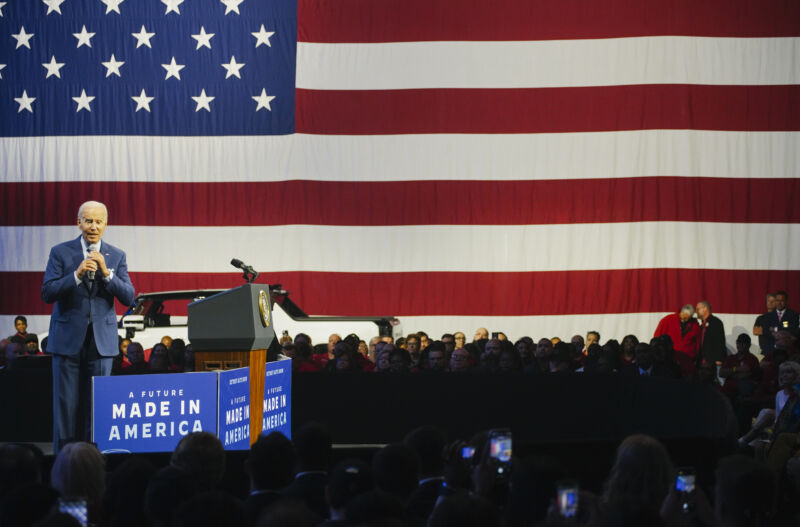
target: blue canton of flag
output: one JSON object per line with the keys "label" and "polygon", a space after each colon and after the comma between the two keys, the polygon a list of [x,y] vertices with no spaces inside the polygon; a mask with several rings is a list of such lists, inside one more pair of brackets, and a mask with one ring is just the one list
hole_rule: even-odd
{"label": "blue canton of flag", "polygon": [[293,134],[297,25],[297,0],[0,0],[0,136],[97,135],[246,135]]}

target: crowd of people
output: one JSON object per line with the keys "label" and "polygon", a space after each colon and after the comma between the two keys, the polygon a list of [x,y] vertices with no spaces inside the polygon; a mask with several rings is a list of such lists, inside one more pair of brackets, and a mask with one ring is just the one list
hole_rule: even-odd
{"label": "crowd of people", "polygon": [[781,480],[764,464],[740,454],[720,459],[716,468],[715,481],[707,486],[677,470],[665,445],[648,435],[632,435],[622,441],[602,489],[592,492],[580,487],[580,474],[570,474],[558,459],[546,455],[512,456],[509,461],[494,455],[490,431],[484,431],[465,441],[453,440],[437,427],[426,426],[410,431],[400,442],[389,444],[356,458],[336,459],[330,435],[322,424],[308,423],[296,430],[291,441],[279,432],[260,436],[250,449],[236,478],[229,478],[231,460],[216,435],[198,431],[182,438],[166,466],[158,467],[145,455],[130,455],[110,471],[105,458],[91,443],[70,442],[59,452],[49,473],[43,473],[42,453],[29,444],[0,445],[0,524],[6,526],[59,526],[80,525],[59,499],[66,500],[89,525],[111,526],[340,527],[427,527],[618,526],[749,526],[790,525],[797,511],[795,480]]}

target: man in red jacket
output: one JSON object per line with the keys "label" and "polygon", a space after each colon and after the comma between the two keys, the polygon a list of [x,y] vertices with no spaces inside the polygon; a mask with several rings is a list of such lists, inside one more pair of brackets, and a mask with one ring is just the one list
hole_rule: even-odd
{"label": "man in red jacket", "polygon": [[695,312],[694,306],[687,304],[677,313],[667,315],[661,319],[655,331],[654,336],[657,337],[666,334],[671,337],[675,351],[682,353],[693,359],[697,356],[699,349],[699,327],[696,321],[692,318]]}

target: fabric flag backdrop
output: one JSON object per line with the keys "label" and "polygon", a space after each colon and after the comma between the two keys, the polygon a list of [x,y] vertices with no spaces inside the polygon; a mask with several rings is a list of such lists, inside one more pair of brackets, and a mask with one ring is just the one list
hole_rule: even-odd
{"label": "fabric flag backdrop", "polygon": [[478,326],[536,338],[599,330],[603,337],[650,336],[661,315],[707,298],[731,335],[750,328],[768,290],[787,289],[796,308],[800,300],[800,3],[783,0],[546,1],[542,0],[6,0],[0,2],[0,241],[0,328],[11,335],[14,314],[31,315],[31,331],[46,331],[50,310],[38,293],[50,246],[78,235],[75,219],[78,204],[90,198],[108,203],[111,222],[104,239],[126,250],[137,292],[235,286],[241,278],[227,263],[236,256],[262,272],[259,282],[280,282],[310,314],[397,315],[406,331],[472,331]]}

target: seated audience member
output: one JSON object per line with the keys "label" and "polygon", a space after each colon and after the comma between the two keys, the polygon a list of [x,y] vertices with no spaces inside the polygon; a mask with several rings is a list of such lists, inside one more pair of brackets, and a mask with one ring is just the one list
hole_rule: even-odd
{"label": "seated audience member", "polygon": [[158,343],[153,346],[150,356],[149,365],[149,373],[169,373],[169,366],[168,349],[163,343]]}
{"label": "seated audience member", "polygon": [[462,348],[467,344],[466,342],[466,338],[464,333],[460,331],[454,333],[454,349],[461,348]]}
{"label": "seated audience member", "polygon": [[633,335],[628,335],[623,338],[619,358],[619,366],[624,367],[633,363],[635,359],[635,348],[639,341],[637,337]]}
{"label": "seated audience member", "polygon": [[304,340],[299,339],[299,335],[295,339],[294,347],[295,349],[293,359],[293,370],[300,372],[311,372],[320,371],[320,365],[313,360],[313,355],[312,348]]}
{"label": "seated audience member", "polygon": [[[663,376],[676,379],[680,379],[684,376],[684,372],[676,361],[673,347],[670,335],[663,335],[651,340],[650,344],[653,350],[653,360],[655,365],[658,365],[663,372]],[[695,368],[694,363],[681,354],[678,354],[682,356],[682,361],[686,370],[685,377],[689,378],[694,374]]]}
{"label": "seated audience member", "polygon": [[13,341],[8,343],[5,349],[5,364],[7,368],[12,369],[18,366],[18,362],[24,362],[24,360],[20,360],[25,356],[25,350],[24,345]]}
{"label": "seated audience member", "polygon": [[381,350],[377,352],[374,372],[386,372],[390,371],[390,357],[395,348],[393,344],[385,344],[384,342],[385,346]]}
{"label": "seated audience member", "polygon": [[576,350],[581,353],[588,350],[588,346],[586,346],[583,336],[576,334],[571,339],[571,343]]}
{"label": "seated audience member", "polygon": [[14,320],[15,333],[8,338],[17,337],[23,341],[28,336],[27,327],[27,319],[25,316],[17,315]]}
{"label": "seated audience member", "polygon": [[788,361],[781,364],[779,372],[779,381],[781,390],[775,395],[774,408],[767,408],[761,411],[749,432],[743,436],[739,438],[739,444],[743,446],[750,443],[758,437],[762,432],[775,423],[777,417],[782,411],[784,406],[795,393],[795,386],[800,380],[800,364],[792,361]]}
{"label": "seated audience member", "polygon": [[764,464],[743,456],[737,455],[721,459],[717,467],[716,476],[714,515],[716,520],[716,527],[755,527],[768,525],[775,507],[776,481],[772,472]]}
{"label": "seated audience member", "polygon": [[341,336],[337,334],[330,334],[327,345],[327,352],[328,358],[332,358],[333,356],[335,346],[338,342],[342,340]]}
{"label": "seated audience member", "polygon": [[358,343],[357,352],[363,357],[369,360],[368,358],[369,356],[369,347],[365,341],[361,340]]}
{"label": "seated audience member", "polygon": [[599,332],[593,330],[588,332],[586,336],[585,345],[582,351],[589,349],[587,348],[593,344],[600,344],[600,336]]}
{"label": "seated audience member", "polygon": [[447,333],[442,335],[441,340],[445,348],[445,357],[449,357],[452,352],[455,348],[455,338],[453,334]]}
{"label": "seated audience member", "polygon": [[184,340],[179,338],[172,341],[171,345],[168,349],[169,371],[178,373],[184,371],[184,362],[186,345]]}
{"label": "seated audience member", "polygon": [[112,375],[119,375],[126,369],[130,367],[130,362],[127,357],[127,349],[131,342],[130,339],[119,338],[119,353],[113,358],[112,367]]}
{"label": "seated audience member", "polygon": [[504,346],[498,358],[497,365],[497,372],[502,373],[522,373],[523,370],[522,361],[516,348],[509,345],[508,347]]}
{"label": "seated audience member", "polygon": [[422,519],[412,513],[408,509],[410,497],[418,487],[419,475],[419,458],[413,449],[403,444],[395,443],[386,446],[377,451],[373,457],[372,468],[376,488],[401,500],[404,508],[409,519],[417,520]]}
{"label": "seated audience member", "polygon": [[38,335],[30,333],[25,337],[24,343],[26,355],[43,355],[39,348]]}
{"label": "seated audience member", "polygon": [[450,356],[449,371],[454,372],[466,372],[471,370],[470,356],[468,351],[463,348],[456,348]]}
{"label": "seated audience member", "polygon": [[489,338],[489,333],[487,329],[482,327],[477,329],[475,333],[473,338],[473,342],[476,342],[482,340],[488,340]]}
{"label": "seated audience member", "polygon": [[38,483],[42,481],[42,466],[43,454],[39,448],[31,444],[17,443],[8,443],[0,445],[0,502],[16,487]]}
{"label": "seated audience member", "polygon": [[198,490],[202,491],[214,489],[221,480],[225,471],[226,459],[225,452],[222,444],[216,436],[208,431],[190,433],[181,439],[172,454],[169,464],[190,475],[196,481]]}
{"label": "seated audience member", "polygon": [[515,459],[510,484],[509,494],[505,511],[506,525],[536,525],[547,518],[548,509],[557,498],[557,486],[559,481],[567,477],[566,469],[555,459],[547,457],[532,457],[530,458]]}
{"label": "seated audience member", "polygon": [[249,456],[245,462],[245,470],[250,480],[250,495],[245,501],[244,506],[249,525],[254,525],[262,511],[267,507],[283,497],[279,490],[291,484],[296,457],[295,449],[291,442],[280,432],[274,431],[267,435],[261,435],[251,447]]}
{"label": "seated audience member", "polygon": [[553,351],[553,346],[551,340],[546,338],[543,338],[538,341],[534,354],[534,360],[525,368],[525,373],[545,373],[550,371],[549,361]]}
{"label": "seated audience member", "polygon": [[421,340],[418,334],[413,333],[408,335],[407,334],[405,341],[406,349],[410,357],[410,364],[412,367],[417,365],[419,361],[420,357],[421,349]]}
{"label": "seated audience member", "polygon": [[409,352],[401,348],[396,348],[390,352],[389,359],[390,364],[389,371],[393,373],[409,373],[411,370],[411,358]]}
{"label": "seated audience member", "polygon": [[96,446],[85,442],[72,442],[65,445],[59,452],[52,467],[50,480],[52,487],[56,490],[65,498],[86,499],[87,503],[87,514],[90,523],[95,523],[100,519],[102,510],[102,502],[106,485],[106,478],[105,459]]}
{"label": "seated audience member", "polygon": [[184,372],[190,372],[195,371],[195,358],[194,349],[190,342],[190,344],[186,345],[184,352],[184,357],[183,361],[184,367]]}
{"label": "seated audience member", "polygon": [[328,479],[328,471],[332,453],[332,440],[329,432],[322,424],[311,422],[303,426],[295,432],[292,439],[295,449],[297,461],[297,472],[293,480],[281,493],[284,497],[299,499],[314,513],[323,518],[327,516],[328,508],[325,498],[325,490]]}
{"label": "seated audience member", "polygon": [[145,492],[150,481],[156,472],[155,466],[149,461],[142,457],[134,456],[126,459],[110,475],[103,501],[103,520],[100,524],[112,527],[138,527],[149,523],[145,513]]}
{"label": "seated audience member", "polygon": [[572,371],[572,364],[571,357],[574,349],[572,345],[563,342],[559,342],[554,347],[549,359],[549,373],[568,373]]}
{"label": "seated audience member", "polygon": [[190,498],[177,507],[174,513],[173,527],[197,527],[206,526],[245,527],[249,525],[247,521],[242,503],[229,493],[218,491],[204,491]]}
{"label": "seated audience member", "polygon": [[27,483],[17,485],[7,494],[4,499],[0,499],[0,525],[12,527],[26,527],[30,526],[41,527],[80,527],[80,523],[71,516],[57,512],[59,495],[51,486],[41,483]]}
{"label": "seated audience member", "polygon": [[138,342],[131,342],[127,349],[127,356],[130,363],[129,367],[122,370],[123,373],[128,374],[140,374],[149,373],[149,365],[145,362],[143,348]]}
{"label": "seated audience member", "polygon": [[673,372],[665,370],[662,365],[655,363],[655,353],[653,347],[649,344],[641,342],[636,346],[635,353],[635,359],[634,363],[623,370],[623,372],[629,375],[640,376],[667,377],[671,377]]}
{"label": "seated audience member", "polygon": [[722,388],[718,380],[716,364],[707,360],[702,360],[698,366],[695,376],[696,381],[701,384],[708,384],[721,391]]}
{"label": "seated audience member", "polygon": [[498,339],[492,339],[485,342],[484,350],[480,357],[480,370],[484,372],[496,372],[498,368],[498,362],[501,350],[502,350],[502,342]]}
{"label": "seated audience member", "polygon": [[674,467],[667,451],[663,444],[653,437],[638,434],[627,437],[618,448],[612,468],[604,486],[603,501],[611,509],[616,508],[621,503],[637,506],[657,516],[674,480]]}
{"label": "seated audience member", "polygon": [[534,359],[534,349],[535,347],[532,339],[528,336],[524,336],[517,341],[514,345],[518,352],[524,368],[531,364]]}
{"label": "seated audience member", "polygon": [[346,510],[347,505],[356,497],[373,489],[374,485],[370,466],[363,461],[358,459],[346,459],[335,466],[329,475],[326,490],[326,494],[329,511],[329,519],[318,527],[344,527],[349,525]]}
{"label": "seated audience member", "polygon": [[172,527],[174,512],[185,502],[204,490],[198,489],[198,483],[192,475],[172,465],[168,465],[157,471],[151,478],[146,488],[144,497],[145,514],[154,527]]}
{"label": "seated audience member", "polygon": [[602,347],[602,352],[600,357],[598,360],[598,371],[602,373],[608,373],[618,371],[620,366],[621,346],[619,342],[614,339],[609,339]]}
{"label": "seated audience member", "polygon": [[751,340],[748,334],[743,333],[738,336],[736,341],[737,353],[726,358],[719,370],[719,377],[724,379],[723,390],[729,397],[736,398],[740,396],[751,396],[755,391],[757,381],[760,376],[759,360],[750,352]]}
{"label": "seated audience member", "polygon": [[431,341],[430,340],[426,332],[422,331],[419,331],[416,333],[420,340],[420,350],[424,350],[425,349],[429,346]]}
{"label": "seated audience member", "polygon": [[500,514],[496,506],[488,500],[479,496],[475,496],[463,491],[460,491],[443,499],[433,512],[428,523],[428,527],[448,527],[452,526],[467,527],[500,527]]}
{"label": "seated audience member", "polygon": [[424,352],[425,357],[424,362],[420,367],[421,371],[434,372],[444,372],[447,368],[447,364],[445,346],[441,341],[433,341]]}
{"label": "seated audience member", "polygon": [[669,335],[672,341],[675,352],[684,354],[692,359],[696,358],[699,352],[699,348],[700,328],[693,317],[695,313],[695,308],[690,304],[685,304],[678,313],[674,313],[667,315],[661,319],[654,333],[654,337],[658,337],[662,335]]}
{"label": "seated audience member", "polygon": [[443,431],[433,426],[423,426],[408,433],[403,440],[404,444],[416,452],[419,463],[419,480],[416,488],[409,497],[406,509],[409,516],[417,518],[428,518],[433,510],[434,506],[443,486],[445,479],[444,474],[445,462],[443,454],[446,444],[446,438]]}
{"label": "seated audience member", "polygon": [[358,354],[347,344],[343,341],[337,343],[334,352],[334,358],[329,360],[325,367],[325,371],[336,373],[341,372],[357,372],[362,370],[357,357]]}

